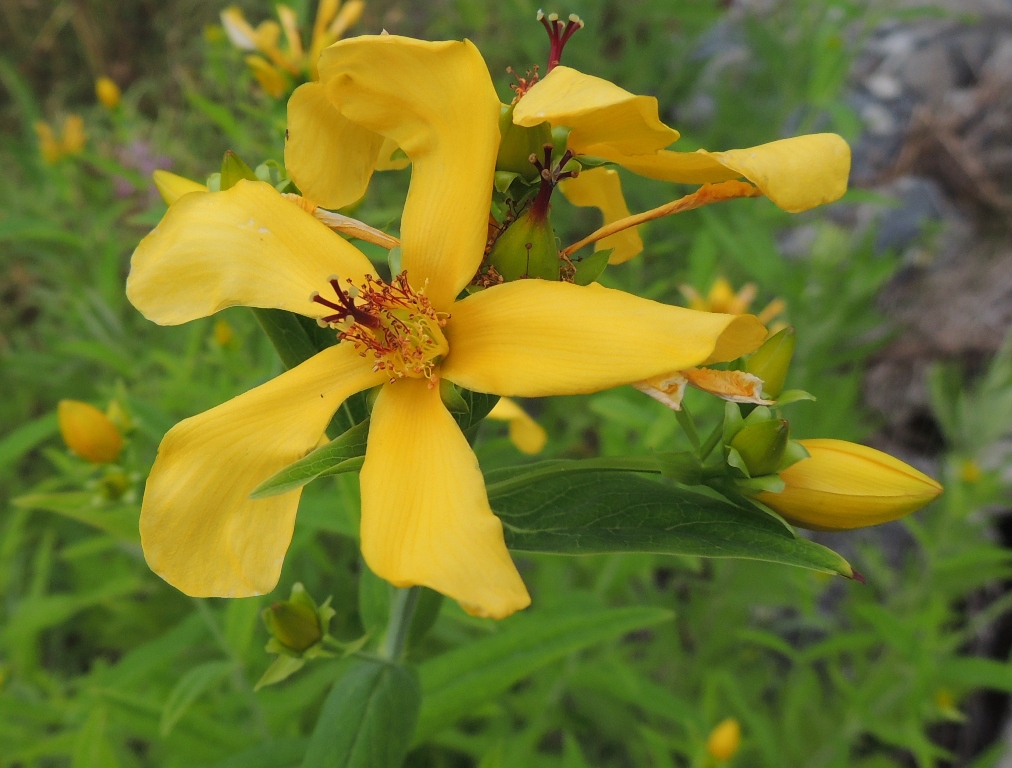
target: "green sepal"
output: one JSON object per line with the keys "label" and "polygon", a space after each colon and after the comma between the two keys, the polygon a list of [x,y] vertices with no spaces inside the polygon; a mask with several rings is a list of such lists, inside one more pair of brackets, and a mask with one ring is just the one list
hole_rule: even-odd
{"label": "green sepal", "polygon": [[557,240],[549,218],[537,218],[529,207],[499,235],[488,255],[488,261],[506,281],[512,281],[525,277],[559,281],[561,264]]}
{"label": "green sepal", "polygon": [[736,484],[744,493],[753,493],[764,491],[775,493],[781,493],[785,487],[784,481],[777,474],[768,474],[750,478],[735,480]]}
{"label": "green sepal", "polygon": [[532,127],[518,126],[513,121],[514,104],[501,108],[499,124],[501,138],[496,163],[496,171],[512,173],[528,182],[532,182],[538,179],[539,171],[530,161],[531,154],[542,160],[546,143],[554,145],[552,132],[549,123],[544,122]]}
{"label": "green sepal", "polygon": [[738,404],[728,401],[725,404],[722,440],[723,444],[729,444],[733,438],[744,425],[744,421]]}
{"label": "green sepal", "polygon": [[445,407],[452,413],[459,414],[468,413],[470,409],[467,402],[460,393],[459,388],[451,382],[445,379],[440,379],[439,386],[441,399]]}
{"label": "green sepal", "polygon": [[[565,126],[557,126],[551,129],[551,142],[553,145],[553,155],[561,156],[566,150],[568,142],[568,138],[572,129]],[[581,161],[583,159],[581,155]]]}
{"label": "green sepal", "polygon": [[794,328],[790,327],[780,331],[765,341],[759,349],[747,357],[745,364],[746,371],[760,378],[763,382],[763,392],[768,398],[775,399],[781,394],[796,346],[796,334]]}
{"label": "green sepal", "polygon": [[285,655],[278,655],[257,682],[254,687],[254,691],[259,691],[261,688],[281,682],[286,679],[299,670],[305,665],[306,660],[302,658]]}
{"label": "green sepal", "polygon": [[494,177],[494,188],[501,194],[506,194],[512,184],[516,179],[521,178],[520,174],[510,171],[496,171]]}
{"label": "green sepal", "polygon": [[396,246],[388,252],[387,257],[391,275],[395,276],[400,274],[403,270],[402,263],[402,252],[400,246]]}
{"label": "green sepal", "polygon": [[232,188],[241,180],[257,181],[258,178],[255,172],[232,150],[227,150],[224,155],[221,168],[220,186],[221,192]]}
{"label": "green sepal", "polygon": [[209,192],[221,192],[221,175],[219,171],[211,174],[207,177],[206,184]]}
{"label": "green sepal", "polygon": [[753,408],[749,414],[744,419],[743,425],[748,426],[772,420],[774,415],[769,407],[760,405]]}
{"label": "green sepal", "polygon": [[810,457],[810,454],[804,446],[797,441],[789,440],[786,447],[783,455],[776,469],[777,473],[781,472],[797,462]]}
{"label": "green sepal", "polygon": [[751,474],[745,461],[738,451],[734,448],[729,446],[726,449],[726,460],[728,465],[739,472],[746,478],[750,478]]}
{"label": "green sepal", "polygon": [[610,256],[615,248],[609,248],[596,251],[575,264],[576,271],[573,278],[573,282],[578,285],[584,286],[589,285],[597,280],[604,271],[608,265]]}
{"label": "green sepal", "polygon": [[806,391],[798,389],[793,389],[782,392],[776,402],[776,407],[782,407],[795,402],[804,401],[817,401],[817,397]]}
{"label": "green sepal", "polygon": [[767,475],[777,471],[789,441],[789,429],[787,421],[780,419],[759,420],[749,424],[753,412],[745,421],[745,425],[735,436],[728,447],[729,452],[734,449],[738,457],[746,466],[748,475],[752,477]]}
{"label": "green sepal", "polygon": [[286,493],[301,487],[318,478],[358,470],[361,466],[360,457],[364,457],[369,430],[369,421],[363,421],[333,440],[310,453],[302,459],[289,465],[262,482],[251,493],[249,498],[255,500]]}

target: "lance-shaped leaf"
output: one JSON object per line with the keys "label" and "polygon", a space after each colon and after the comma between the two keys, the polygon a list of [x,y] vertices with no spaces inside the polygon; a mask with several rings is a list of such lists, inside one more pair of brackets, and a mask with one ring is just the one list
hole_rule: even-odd
{"label": "lance-shaped leaf", "polygon": [[284,468],[257,486],[250,494],[250,499],[258,499],[281,494],[297,489],[320,477],[339,474],[360,469],[365,452],[369,429],[369,421],[364,421],[351,428],[333,440],[308,454],[302,459]]}
{"label": "lance-shaped leaf", "polygon": [[532,472],[528,483],[520,476],[487,486],[491,505],[503,522],[507,546],[514,551],[571,554],[642,552],[750,559],[793,565],[853,578],[853,570],[847,561],[832,550],[799,537],[779,521],[757,509],[748,509],[705,495],[628,472],[606,471],[578,472],[580,462],[555,464],[555,472]]}
{"label": "lance-shaped leaf", "polygon": [[358,657],[352,659],[346,671],[335,683],[323,706],[301,768],[401,768],[417,721],[421,699],[417,676],[412,669],[378,659]]}

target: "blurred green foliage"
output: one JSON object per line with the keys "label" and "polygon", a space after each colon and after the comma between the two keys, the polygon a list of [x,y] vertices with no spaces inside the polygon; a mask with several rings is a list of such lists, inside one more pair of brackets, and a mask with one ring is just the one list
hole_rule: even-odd
{"label": "blurred green foliage", "polygon": [[[172,424],[276,375],[283,367],[250,313],[239,308],[177,328],[155,328],[127,304],[122,287],[131,249],[165,211],[147,177],[159,165],[203,181],[229,147],[252,163],[282,159],[284,108],[261,92],[215,23],[213,3],[92,2],[10,6],[1,71],[0,211],[0,766],[299,766],[327,689],[348,662],[316,659],[284,683],[254,693],[253,685],[271,662],[259,612],[300,580],[317,599],[333,596],[332,634],[343,643],[382,629],[390,595],[358,560],[356,477],[345,474],[307,487],[281,583],[271,596],[230,601],[187,599],[147,570],[135,532],[142,481],[161,437]],[[940,420],[956,452],[941,461],[949,493],[932,508],[890,528],[891,536],[836,537],[868,579],[867,587],[763,563],[638,555],[520,558],[535,607],[500,624],[468,617],[453,603],[428,600],[432,629],[409,646],[425,696],[410,766],[713,766],[704,746],[710,729],[727,716],[739,719],[745,736],[734,766],[936,766],[946,753],[931,738],[937,723],[960,721],[961,699],[980,686],[1012,692],[1012,666],[962,654],[1011,605],[1007,594],[970,613],[970,597],[1012,576],[1009,552],[994,541],[985,510],[1006,496],[990,450],[1008,429],[975,438],[1012,391],[1007,354],[980,388],[968,391],[953,372],[939,371],[934,388]],[[780,0],[752,13],[707,0],[575,0],[559,11],[579,13],[588,24],[566,50],[567,64],[660,99],[663,118],[683,132],[682,149],[741,147],[807,131],[832,130],[854,140],[859,127],[843,88],[856,44],[877,18],[858,0]],[[874,252],[872,233],[854,233],[819,211],[794,219],[767,202],[745,199],[647,225],[645,254],[604,274],[604,283],[675,303],[683,283],[704,294],[717,277],[758,284],[760,301],[781,297],[798,335],[797,359],[787,386],[814,392],[824,407],[792,406],[792,435],[861,439],[871,429],[858,401],[862,365],[884,335],[873,297],[897,267],[896,256]],[[545,58],[546,46],[532,0],[441,0],[432,3],[372,2],[358,30],[473,39],[485,55],[503,98],[509,94],[505,66],[521,71]],[[687,449],[674,413],[628,388],[586,397],[526,403],[551,434],[546,459]],[[122,405],[135,425],[117,467],[96,468],[68,454],[56,435],[55,404],[62,397]],[[48,166],[39,155],[33,123],[83,113],[90,142],[83,153]],[[408,172],[380,174],[354,214],[373,226],[395,230]],[[485,421],[475,447],[485,470],[522,461],[500,425]],[[674,186],[622,174],[631,209],[644,210],[681,194]],[[566,243],[597,225],[595,213],[556,200],[557,232]],[[127,83],[122,106],[111,114],[95,104],[90,85],[104,67]],[[690,391],[687,407],[709,429],[722,415],[715,402]],[[271,14],[267,2],[242,3],[253,23]],[[993,749],[973,765],[995,765],[1000,753]],[[800,235],[805,245],[785,256],[785,243]],[[304,20],[315,8],[294,3]]]}

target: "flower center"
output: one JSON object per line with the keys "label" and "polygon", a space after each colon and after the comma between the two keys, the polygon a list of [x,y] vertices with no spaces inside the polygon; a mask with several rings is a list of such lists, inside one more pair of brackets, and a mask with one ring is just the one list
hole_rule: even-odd
{"label": "flower center", "polygon": [[539,172],[540,182],[539,192],[531,206],[531,216],[538,220],[544,220],[548,214],[550,199],[555,188],[562,179],[576,177],[579,173],[579,166],[569,171],[564,171],[565,167],[574,156],[572,151],[567,149],[556,165],[552,163],[553,144],[545,144],[543,148],[544,160],[539,159],[536,154],[531,154],[529,160]]}
{"label": "flower center", "polygon": [[311,297],[312,301],[333,310],[333,314],[322,317],[319,322],[339,330],[338,339],[354,344],[364,358],[371,353],[375,360],[373,371],[386,371],[392,382],[404,377],[428,379],[433,386],[437,380],[436,369],[450,348],[441,329],[450,317],[447,313],[435,311],[428,299],[409,285],[405,271],[388,283],[366,274],[366,283],[358,289],[349,279],[347,289],[341,287],[339,279],[335,277],[328,280],[338,301],[327,300],[315,292]]}

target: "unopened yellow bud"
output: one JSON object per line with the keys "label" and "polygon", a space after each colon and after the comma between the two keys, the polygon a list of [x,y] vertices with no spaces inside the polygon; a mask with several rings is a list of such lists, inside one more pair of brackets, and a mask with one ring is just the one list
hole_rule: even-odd
{"label": "unopened yellow bud", "polygon": [[733,718],[727,718],[716,726],[709,735],[706,745],[707,752],[715,758],[722,761],[730,760],[739,749],[741,741],[741,730],[738,721]]}
{"label": "unopened yellow bud", "polygon": [[152,175],[153,182],[166,204],[171,205],[184,195],[193,192],[208,192],[207,186],[164,170],[155,170]]}
{"label": "unopened yellow bud", "polygon": [[960,479],[964,482],[970,484],[977,483],[981,478],[983,473],[978,463],[970,458],[962,462],[960,466]]}
{"label": "unopened yellow bud", "polygon": [[104,76],[97,79],[95,86],[96,95],[99,101],[106,109],[111,110],[115,109],[120,103],[122,95],[119,86],[109,77]]}
{"label": "unopened yellow bud", "polygon": [[87,139],[87,135],[85,131],[83,119],[78,115],[69,115],[63,125],[62,136],[62,147],[64,154],[71,155],[79,153],[85,146]]}
{"label": "unopened yellow bud", "polygon": [[225,347],[231,342],[234,337],[234,331],[231,325],[223,319],[218,319],[215,324],[213,333],[215,342],[221,347]]}
{"label": "unopened yellow bud", "polygon": [[892,456],[868,447],[844,441],[828,439],[800,440],[810,457],[801,460],[779,473],[786,486],[781,493],[763,492],[756,497],[796,525],[817,530],[844,530],[874,525],[894,520],[916,511],[939,496],[943,489],[937,481]]}
{"label": "unopened yellow bud", "polygon": [[117,458],[122,448],[123,442],[122,436],[110,419],[101,411],[88,403],[72,400],[63,400],[58,403],[58,422],[63,439],[69,449],[78,456],[92,463],[111,463]]}

